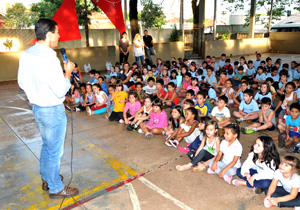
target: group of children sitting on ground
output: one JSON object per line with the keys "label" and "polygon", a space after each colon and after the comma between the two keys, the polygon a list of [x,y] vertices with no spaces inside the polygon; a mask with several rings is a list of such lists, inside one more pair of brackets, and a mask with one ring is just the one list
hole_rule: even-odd
{"label": "group of children sitting on ground", "polygon": [[[78,112],[85,111],[90,115],[105,113],[106,119],[126,124],[128,131],[135,131],[145,135],[145,139],[151,139],[154,135],[164,135],[164,145],[177,148],[188,155],[191,161],[184,165],[177,165],[176,170],[181,171],[192,169],[196,172],[206,170],[208,174],[217,174],[229,184],[236,186],[247,186],[252,188],[255,193],[267,193],[263,204],[268,208],[272,206],[300,208],[300,162],[298,158],[290,155],[280,158],[274,142],[278,141],[279,148],[294,146],[293,153],[299,153],[300,149],[300,92],[299,88],[300,65],[293,61],[290,66],[279,59],[273,64],[272,59],[268,57],[265,61],[261,60],[261,55],[257,53],[255,61],[247,61],[244,56],[232,66],[231,61],[223,53],[218,64],[215,57],[208,56],[197,69],[195,62],[189,63],[188,59],[174,59],[164,62],[157,58],[157,65],[152,66],[132,64],[131,68],[127,62],[112,67],[109,75],[101,75],[99,71],[91,70],[89,83],[83,84],[76,65],[71,77],[72,83],[70,92],[66,97],[66,108]],[[249,134],[265,130],[274,132],[277,128],[280,132],[279,136],[272,137],[266,136],[259,136],[251,148],[246,161],[242,164],[240,160],[243,148],[239,141],[240,133]],[[231,112],[235,119],[236,123],[231,123],[231,116],[230,107],[236,111]],[[186,147],[178,146],[183,140],[187,143]],[[171,110],[169,119],[165,110]],[[238,126],[244,120],[247,126]],[[274,105],[277,96],[280,100]],[[235,174],[239,178],[234,180]],[[258,89],[254,95],[254,89]]]}

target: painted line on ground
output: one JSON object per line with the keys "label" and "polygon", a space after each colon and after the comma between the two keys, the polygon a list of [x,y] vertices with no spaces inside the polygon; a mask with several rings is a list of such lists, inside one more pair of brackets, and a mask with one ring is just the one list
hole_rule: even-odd
{"label": "painted line on ground", "polygon": [[189,207],[182,202],[173,197],[169,194],[145,178],[144,177],[140,177],[138,180],[145,184],[146,186],[155,191],[164,197],[171,201],[176,205],[182,209],[187,210],[193,210],[193,209]]}
{"label": "painted line on ground", "polygon": [[32,114],[32,110],[18,107],[4,106],[0,106],[0,108],[4,108],[13,109],[20,110],[28,112],[31,112]]}
{"label": "painted line on ground", "polygon": [[138,197],[136,193],[132,184],[131,183],[127,183],[126,186],[128,190],[131,201],[133,206],[133,210],[141,210],[140,204],[138,198]]}

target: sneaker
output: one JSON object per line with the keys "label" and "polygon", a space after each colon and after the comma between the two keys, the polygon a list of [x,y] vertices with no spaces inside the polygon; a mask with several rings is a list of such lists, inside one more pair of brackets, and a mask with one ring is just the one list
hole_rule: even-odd
{"label": "sneaker", "polygon": [[241,128],[241,132],[244,134],[246,134],[246,132],[248,129],[244,126],[242,127]]}
{"label": "sneaker", "polygon": [[178,149],[180,151],[186,154],[189,152],[189,149],[186,147],[179,146]]}
{"label": "sneaker", "polygon": [[216,172],[215,172],[210,168],[208,168],[207,171],[208,174],[216,174]]}
{"label": "sneaker", "polygon": [[166,140],[165,145],[172,147],[170,146],[172,146],[171,142],[173,141],[171,140],[167,141]]}
{"label": "sneaker", "polygon": [[144,133],[142,129],[138,129],[138,133],[143,134]]}
{"label": "sneaker", "polygon": [[238,124],[244,120],[241,118],[236,118],[235,120]]}
{"label": "sneaker", "polygon": [[256,132],[252,129],[248,129],[244,132],[247,134],[251,134]]}
{"label": "sneaker", "polygon": [[271,206],[271,204],[270,199],[269,201],[268,199],[264,201],[264,204],[265,208],[270,208]]}
{"label": "sneaker", "polygon": [[170,142],[173,147],[177,148],[177,147],[179,143],[177,140],[172,140],[174,141],[171,140]]}
{"label": "sneaker", "polygon": [[90,116],[92,115],[92,112],[89,106],[87,106],[86,109],[87,114]]}
{"label": "sneaker", "polygon": [[166,141],[171,135],[173,134],[169,134],[166,138]]}
{"label": "sneaker", "polygon": [[145,136],[146,139],[150,139],[153,138],[153,134],[151,133],[146,133]]}
{"label": "sneaker", "polygon": [[285,145],[285,138],[281,135],[279,135],[278,138],[278,146],[279,148],[283,148]]}
{"label": "sneaker", "polygon": [[257,187],[253,187],[253,192],[257,194],[260,194],[264,192],[265,191],[261,188]]}
{"label": "sneaker", "polygon": [[133,126],[132,124],[129,124],[126,129],[128,131],[132,131],[134,127]]}
{"label": "sneaker", "polygon": [[123,124],[125,122],[123,121],[125,120],[121,119],[120,118],[119,123]]}
{"label": "sneaker", "polygon": [[300,147],[295,146],[293,152],[295,154],[299,154]]}
{"label": "sneaker", "polygon": [[78,108],[76,108],[75,110],[76,112],[80,112],[82,111]]}
{"label": "sneaker", "polygon": [[231,180],[232,182],[232,176],[226,175],[225,173],[223,180],[224,178],[225,182],[229,183],[227,184],[232,184]]}
{"label": "sneaker", "polygon": [[138,127],[138,125],[137,124],[133,124],[133,128],[136,130]]}
{"label": "sneaker", "polygon": [[238,180],[237,179],[233,179],[232,181],[232,185],[236,186],[240,186],[238,184]]}

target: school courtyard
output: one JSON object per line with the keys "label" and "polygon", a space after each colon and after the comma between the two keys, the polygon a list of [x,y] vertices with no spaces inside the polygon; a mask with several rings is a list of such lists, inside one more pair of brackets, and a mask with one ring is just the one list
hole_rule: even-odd
{"label": "school courtyard", "polygon": [[[252,192],[251,188],[230,186],[216,175],[208,175],[205,171],[196,173],[191,170],[179,172],[175,169],[175,165],[188,163],[189,158],[177,149],[165,146],[163,136],[156,136],[150,140],[146,140],[142,134],[126,131],[125,125],[105,120],[104,115],[88,116],[85,112],[77,113],[66,110],[68,121],[65,150],[61,165],[61,173],[64,177],[64,184],[68,184],[71,177],[70,169],[72,148],[71,141],[73,136],[73,179],[70,186],[79,188],[80,193],[76,197],[65,199],[60,209],[79,209],[136,210],[142,209],[148,210],[157,209],[168,210],[193,209],[248,210],[260,210],[265,209],[263,204],[264,194],[258,195]],[[34,120],[30,106],[24,93],[18,86],[16,81],[0,83],[0,169],[0,209],[59,209],[63,199],[53,200],[48,198],[48,192],[41,190],[41,178],[39,174],[39,159],[42,142],[38,127]],[[246,158],[251,146],[258,136],[265,135],[275,136],[279,134],[277,130],[273,132],[259,132],[248,135],[241,134],[240,142],[243,146],[242,163]],[[277,54],[263,53],[262,60],[269,56],[274,60],[281,58],[283,62],[300,61],[300,54]],[[291,149],[278,149],[281,156],[289,153]],[[255,55],[245,55],[247,60],[255,60]],[[237,61],[239,57],[231,57],[231,62]],[[88,80],[88,75],[84,75],[84,81]],[[170,114],[170,108],[165,111]],[[199,64],[200,60],[194,60]],[[181,146],[186,144],[182,141]],[[247,124],[243,122],[241,126]],[[235,109],[231,107],[231,111]]]}

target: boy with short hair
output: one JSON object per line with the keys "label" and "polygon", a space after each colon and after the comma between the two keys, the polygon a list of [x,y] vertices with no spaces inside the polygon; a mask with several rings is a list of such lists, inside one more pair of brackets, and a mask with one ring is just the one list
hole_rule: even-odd
{"label": "boy with short hair", "polygon": [[242,127],[241,129],[242,133],[246,134],[250,134],[255,132],[258,131],[265,130],[270,131],[274,131],[276,128],[275,112],[271,109],[271,104],[272,102],[270,98],[266,97],[263,97],[261,101],[261,110],[258,111],[259,118],[259,122],[256,122],[251,125],[247,127]]}
{"label": "boy with short hair", "polygon": [[191,88],[189,91],[188,89],[186,96],[181,103],[181,104],[185,104],[183,103],[187,100],[191,100],[195,103],[197,103],[196,99],[195,98],[195,93]]}
{"label": "boy with short hair", "polygon": [[238,71],[233,78],[233,85],[235,86],[239,86],[241,84],[241,80],[243,76],[246,76],[244,72],[242,71],[244,71],[244,67],[243,66],[239,66],[237,70]]}
{"label": "boy with short hair", "polygon": [[71,82],[73,81],[75,83],[75,87],[78,88],[80,87],[80,85],[82,82],[81,72],[78,70],[78,66],[75,62],[75,65],[73,71],[71,73]]}
{"label": "boy with short hair", "polygon": [[133,92],[136,92],[138,96],[138,101],[142,104],[144,104],[144,100],[146,97],[146,95],[144,91],[143,90],[143,84],[141,82],[137,82],[136,84],[135,82],[135,91]]}
{"label": "boy with short hair", "polygon": [[94,80],[92,84],[96,84],[97,83],[100,76],[100,72],[99,71],[95,71],[95,75]]}
{"label": "boy with short hair", "polygon": [[163,79],[158,79],[156,83],[156,89],[154,94],[159,98],[162,100],[164,99],[167,93],[163,87],[164,83]]}
{"label": "boy with short hair", "polygon": [[217,97],[216,92],[213,88],[209,87],[210,86],[206,83],[201,83],[200,88],[200,90],[205,91],[206,91],[208,96],[207,99],[211,102],[209,103],[214,104]]}
{"label": "boy with short hair", "polygon": [[169,82],[171,83],[168,83],[167,87],[168,91],[166,95],[162,101],[164,103],[168,106],[172,108],[179,104],[179,98],[176,91],[175,90],[175,84],[173,82]]}
{"label": "boy with short hair", "polygon": [[295,152],[299,152],[299,149],[298,144],[300,140],[300,104],[298,103],[293,103],[290,107],[290,114],[286,119],[286,123],[285,132],[281,133],[278,137],[278,145],[280,148],[291,145],[293,142],[297,144],[298,145],[294,148]]}
{"label": "boy with short hair", "polygon": [[289,79],[288,71],[284,70],[281,70],[280,73],[280,80],[278,84],[277,83],[277,87],[276,89],[279,96],[283,95],[284,93],[285,88],[287,83],[288,83],[288,77]]}
{"label": "boy with short hair", "polygon": [[275,99],[276,93],[276,91],[273,85],[274,81],[271,77],[270,77],[266,79],[266,83],[269,85],[272,96],[272,101],[276,100]]}
{"label": "boy with short hair", "polygon": [[90,80],[86,83],[88,84],[93,84],[95,76],[95,74],[96,70],[94,69],[90,70],[89,72]]}
{"label": "boy with short hair", "polygon": [[248,89],[244,91],[243,101],[241,102],[239,107],[239,111],[234,111],[233,114],[236,118],[236,122],[239,123],[243,121],[244,120],[253,120],[258,118],[258,114],[256,113],[260,110],[259,109],[257,102],[253,99],[254,94],[252,90],[250,89]]}
{"label": "boy with short hair", "polygon": [[156,86],[154,85],[155,83],[155,79],[153,77],[149,77],[147,81],[148,84],[144,87],[143,86],[143,90],[144,90],[146,94],[151,96],[155,91],[156,90]]}
{"label": "boy with short hair", "polygon": [[273,67],[271,71],[271,72],[266,75],[266,78],[272,78],[275,82],[279,82],[279,76],[277,67]]}
{"label": "boy with short hair", "polygon": [[218,98],[217,106],[213,108],[212,113],[211,111],[212,120],[216,120],[219,128],[222,128],[231,123],[230,121],[230,117],[231,117],[229,109],[226,106],[226,105],[228,102],[228,98],[224,95],[223,95]]}
{"label": "boy with short hair", "polygon": [[256,88],[261,87],[261,85],[265,82],[266,78],[266,74],[264,73],[263,68],[262,66],[259,66],[257,70],[257,73],[254,79],[253,78],[254,84],[253,83],[252,88]]}
{"label": "boy with short hair", "polygon": [[242,80],[241,85],[236,93],[234,98],[233,99],[234,102],[236,106],[233,107],[237,107],[239,106],[241,101],[245,99],[243,99],[244,94],[243,92],[248,89],[248,85],[247,81],[243,81]]}
{"label": "boy with short hair", "polygon": [[108,89],[105,83],[104,82],[104,77],[103,76],[99,76],[97,83],[101,86],[102,90],[107,94],[108,94]]}
{"label": "boy with short hair", "polygon": [[196,103],[195,107],[197,110],[199,114],[199,118],[200,117],[208,116],[209,112],[209,106],[205,103],[206,97],[207,99],[207,94],[203,91],[199,91],[197,94],[196,98],[197,104]]}
{"label": "boy with short hair", "polygon": [[221,55],[221,60],[219,62],[219,70],[221,70],[225,65],[226,55],[227,54],[223,53]]}
{"label": "boy with short hair", "polygon": [[148,73],[146,78],[145,79],[145,84],[148,84],[148,80],[149,78],[153,78],[154,80],[154,85],[156,83],[156,79],[153,75],[153,71],[151,68],[149,71],[148,69]]}
{"label": "boy with short hair", "polygon": [[254,61],[250,60],[248,62],[248,68],[246,72],[247,77],[248,75],[249,80],[253,80],[254,76],[256,72],[256,70],[254,66],[253,67],[253,62]]}

